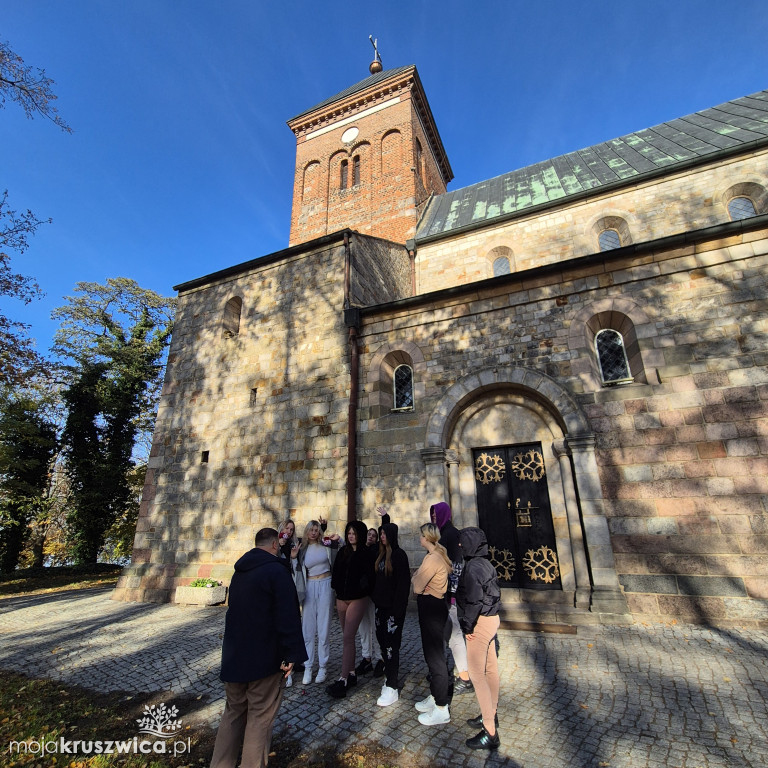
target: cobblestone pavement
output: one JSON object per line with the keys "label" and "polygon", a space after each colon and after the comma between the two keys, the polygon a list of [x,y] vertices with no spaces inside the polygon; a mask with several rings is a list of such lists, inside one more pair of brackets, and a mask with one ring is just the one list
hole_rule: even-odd
{"label": "cobblestone pavement", "polygon": [[[378,743],[401,753],[403,766],[507,766],[522,768],[707,768],[768,766],[768,631],[639,624],[627,627],[580,627],[576,636],[500,631],[502,686],[499,714],[502,747],[497,754],[476,753],[464,747],[464,740],[475,733],[464,722],[479,712],[473,693],[454,697],[451,725],[420,727],[412,704],[428,694],[416,616],[409,614],[403,638],[402,671],[406,683],[398,704],[381,710],[375,704],[382,682],[367,676],[345,700],[330,700],[321,684],[302,688],[300,675],[286,695],[275,732],[304,744],[350,746],[361,740]],[[0,668],[77,684],[97,691],[168,692],[168,705],[174,695],[201,696],[199,711],[180,713],[187,721],[216,727],[223,703],[218,673],[224,609],[111,602],[108,590],[96,589],[0,600]],[[334,621],[332,671],[340,666],[339,625]]]}

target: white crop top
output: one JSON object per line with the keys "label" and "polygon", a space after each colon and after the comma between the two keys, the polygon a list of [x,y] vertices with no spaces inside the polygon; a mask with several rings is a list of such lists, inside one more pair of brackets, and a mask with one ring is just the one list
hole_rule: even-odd
{"label": "white crop top", "polygon": [[309,544],[306,550],[304,560],[304,564],[310,577],[317,576],[330,571],[330,566],[327,549],[323,544]]}

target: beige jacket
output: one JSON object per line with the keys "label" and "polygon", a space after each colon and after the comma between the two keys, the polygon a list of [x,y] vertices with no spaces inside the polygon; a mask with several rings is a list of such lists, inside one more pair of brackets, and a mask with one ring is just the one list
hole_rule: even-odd
{"label": "beige jacket", "polygon": [[442,557],[434,551],[426,555],[420,567],[412,578],[414,594],[427,594],[439,598],[443,598],[446,592],[450,570]]}

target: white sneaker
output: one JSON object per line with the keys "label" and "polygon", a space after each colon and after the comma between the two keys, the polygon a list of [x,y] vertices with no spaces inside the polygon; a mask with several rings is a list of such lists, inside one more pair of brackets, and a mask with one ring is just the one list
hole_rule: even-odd
{"label": "white sneaker", "polygon": [[416,703],[414,708],[421,713],[429,712],[436,707],[434,696],[430,695],[423,700]]}
{"label": "white sneaker", "polygon": [[315,683],[323,683],[326,679],[326,668],[320,667],[318,671],[317,675],[315,679]]}
{"label": "white sneaker", "polygon": [[293,679],[292,674],[286,678],[285,687],[286,688],[290,688],[293,684]]}
{"label": "white sneaker", "polygon": [[385,685],[382,688],[381,694],[376,703],[378,706],[385,707],[393,704],[397,702],[399,698],[399,694],[397,688],[391,688]]}
{"label": "white sneaker", "polygon": [[303,686],[309,685],[312,681],[312,669],[309,667],[305,667],[305,669],[302,681]]}
{"label": "white sneaker", "polygon": [[449,723],[450,721],[450,715],[448,705],[444,706],[436,706],[430,711],[421,713],[418,718],[419,722],[423,725],[435,725]]}

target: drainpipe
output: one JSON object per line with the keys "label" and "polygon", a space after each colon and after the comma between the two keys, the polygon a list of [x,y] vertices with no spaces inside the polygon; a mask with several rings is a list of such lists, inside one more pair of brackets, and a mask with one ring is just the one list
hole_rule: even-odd
{"label": "drainpipe", "polygon": [[344,236],[345,259],[344,278],[344,320],[348,330],[348,337],[350,368],[350,380],[348,414],[348,459],[347,482],[347,522],[356,520],[356,494],[357,486],[356,482],[357,464],[356,458],[357,444],[357,407],[359,384],[359,361],[358,330],[360,322],[360,314],[359,309],[351,306],[350,295],[351,273],[351,253],[349,233],[345,231]]}
{"label": "drainpipe", "polygon": [[406,248],[410,257],[411,277],[411,296],[416,296],[416,271],[415,264],[416,248],[415,239],[410,239],[406,241]]}

